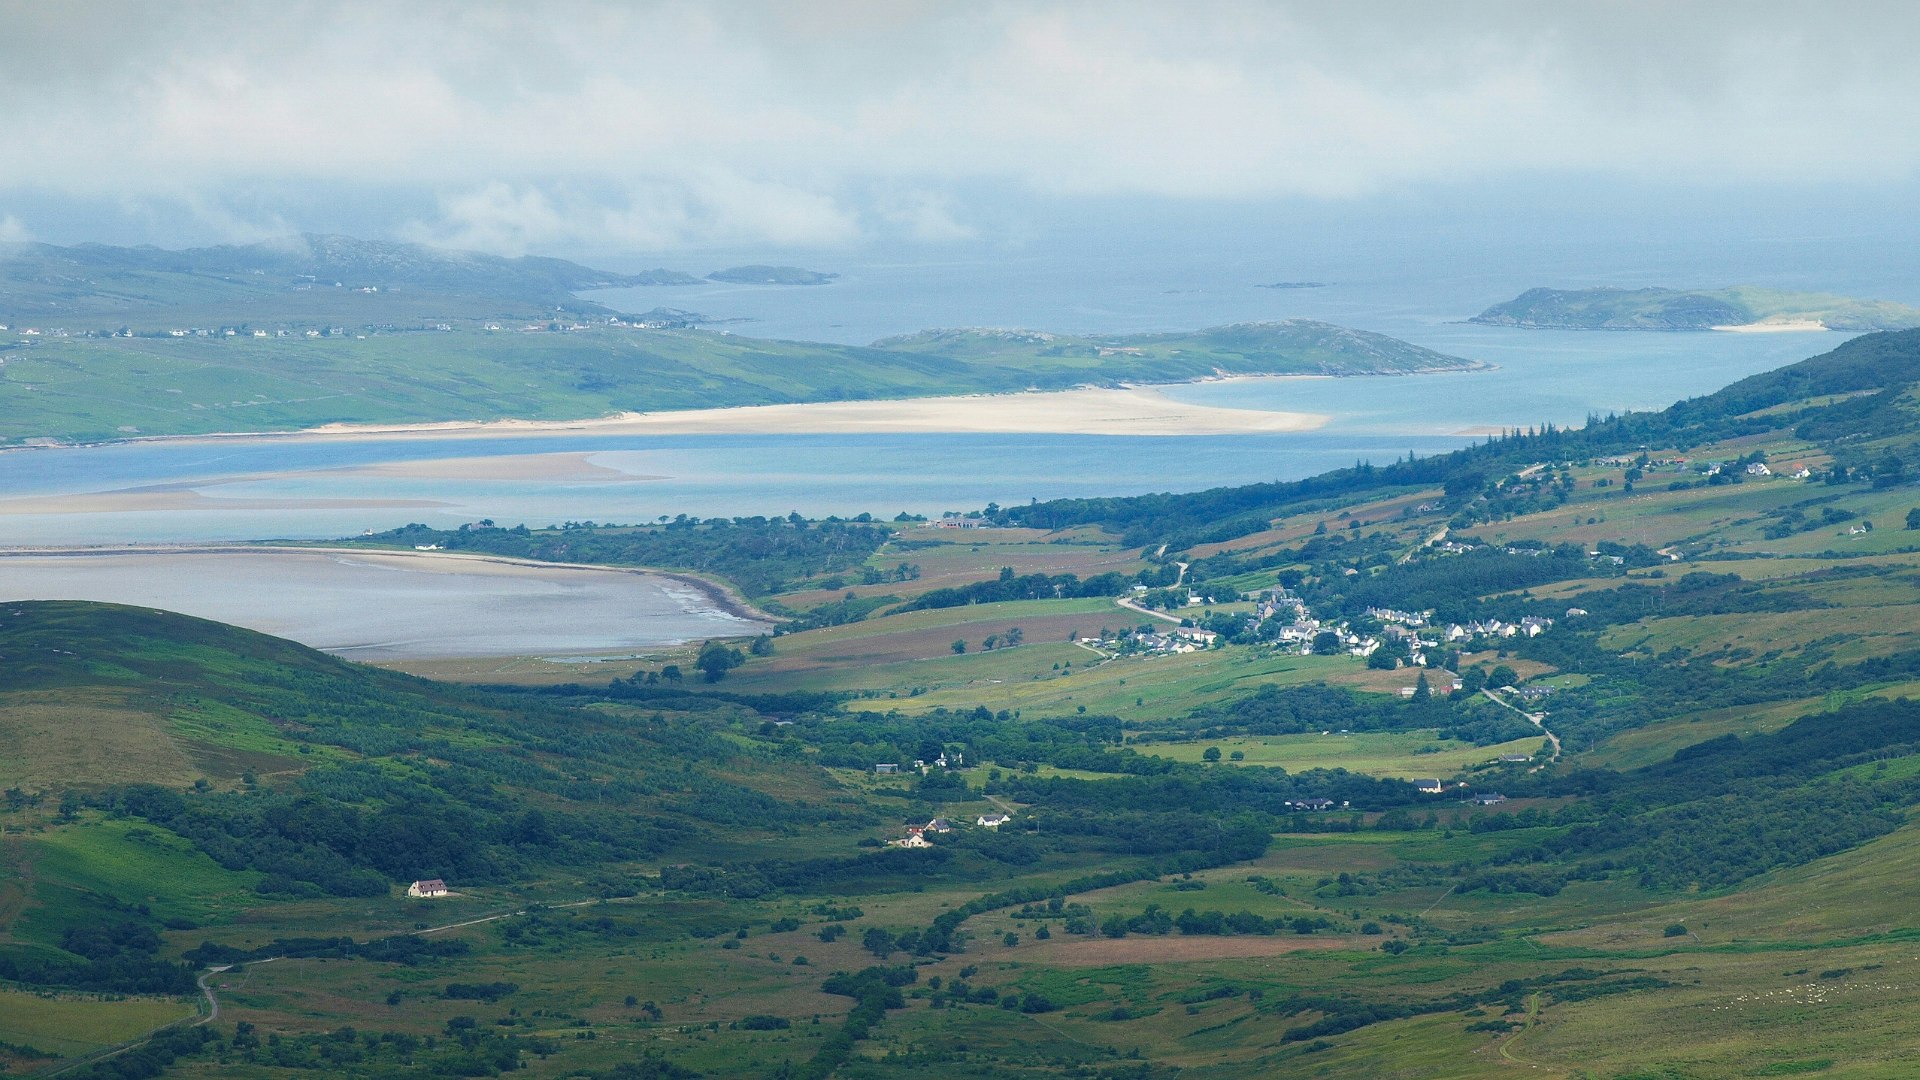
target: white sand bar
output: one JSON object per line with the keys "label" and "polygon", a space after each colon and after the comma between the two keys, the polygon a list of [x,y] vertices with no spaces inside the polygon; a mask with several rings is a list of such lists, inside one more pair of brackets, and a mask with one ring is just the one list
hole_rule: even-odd
{"label": "white sand bar", "polygon": [[1717,325],[1710,328],[1715,331],[1742,333],[1822,332],[1830,329],[1824,324],[1815,320],[1775,320],[1735,325]]}
{"label": "white sand bar", "polygon": [[307,435],[421,434],[441,437],[462,435],[495,436],[517,432],[578,432],[600,434],[747,434],[972,433],[1130,435],[1143,436],[1256,434],[1310,431],[1324,426],[1331,418],[1322,414],[1227,408],[1174,401],[1153,387],[1122,387],[1031,393],[772,405],[624,414],[597,419],[574,421],[508,421],[403,425],[330,425],[301,433]]}

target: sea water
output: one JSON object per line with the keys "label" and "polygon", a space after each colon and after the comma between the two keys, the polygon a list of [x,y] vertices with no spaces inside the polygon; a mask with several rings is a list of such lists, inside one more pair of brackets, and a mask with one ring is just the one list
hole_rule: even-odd
{"label": "sea water", "polygon": [[[1195,404],[1327,414],[1322,429],[1288,434],[1192,437],[941,434],[650,436],[540,434],[498,438],[155,442],[0,452],[0,499],[135,490],[192,497],[151,501],[151,510],[0,515],[0,547],[349,536],[417,521],[445,528],[486,517],[505,525],[769,514],[928,514],[1057,498],[1184,490],[1306,476],[1357,462],[1447,452],[1497,429],[1581,422],[1590,415],[1663,406],[1836,347],[1844,334],[1623,333],[1533,331],[1468,324],[1467,317],[1532,285],[1712,286],[1749,283],[1920,303],[1920,276],[1899,245],[1851,237],[1700,243],[1441,234],[1405,242],[1391,236],[1302,238],[1217,229],[1145,241],[1031,246],[948,258],[837,258],[838,282],[820,287],[703,286],[617,291],[595,297],[625,311],[670,306],[703,312],[721,328],[755,336],[858,343],[932,326],[1016,326],[1072,332],[1164,331],[1281,318],[1314,318],[1381,333],[1496,366],[1486,372],[1386,377],[1236,380],[1165,387],[1169,395]],[[601,478],[427,479],[351,470],[376,463],[564,452],[587,454]],[[0,596],[51,595],[18,565],[0,578]],[[265,606],[270,595],[238,583],[231,591],[244,602]],[[714,632],[698,615],[674,632],[685,638]],[[1320,288],[1261,289],[1281,281],[1322,281]]]}

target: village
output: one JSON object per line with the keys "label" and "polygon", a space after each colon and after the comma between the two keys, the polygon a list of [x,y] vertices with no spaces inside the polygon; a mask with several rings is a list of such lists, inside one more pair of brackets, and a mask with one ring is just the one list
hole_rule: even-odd
{"label": "village", "polygon": [[[1185,592],[1172,602],[1173,611],[1201,607],[1206,626],[1186,614],[1177,618],[1178,625],[1160,627],[1150,623],[1118,630],[1103,629],[1103,635],[1081,644],[1113,656],[1171,655],[1234,644],[1267,643],[1279,651],[1302,655],[1352,655],[1379,667],[1432,667],[1430,655],[1449,648],[1469,648],[1518,637],[1537,637],[1553,628],[1553,618],[1526,616],[1514,621],[1491,619],[1438,625],[1432,612],[1368,607],[1360,620],[1318,618],[1302,598],[1281,585],[1248,592],[1241,597],[1252,609],[1232,614],[1212,613],[1215,598],[1189,590],[1161,590],[1153,596],[1145,586],[1136,586],[1133,597],[1120,599],[1121,606],[1161,620],[1174,620],[1176,616],[1160,615],[1147,604],[1166,601],[1164,594]],[[1565,613],[1572,618],[1586,613],[1574,607]]]}

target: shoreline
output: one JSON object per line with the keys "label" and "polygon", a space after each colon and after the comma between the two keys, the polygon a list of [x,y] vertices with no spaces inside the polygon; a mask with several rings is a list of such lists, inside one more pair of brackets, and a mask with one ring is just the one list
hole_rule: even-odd
{"label": "shoreline", "polygon": [[87,557],[294,554],[377,556],[490,564],[514,568],[625,573],[674,581],[697,590],[724,614],[752,623],[775,625],[785,620],[759,609],[730,583],[689,571],[611,565],[550,562],[483,553],[438,551],[426,552],[377,547],[343,547],[324,544],[305,545],[282,543],[211,543],[101,545],[94,547],[0,547],[0,558],[83,558]]}
{"label": "shoreline", "polygon": [[624,412],[598,417],[561,420],[502,419],[328,424],[303,429],[142,435],[82,442],[39,441],[1,448],[0,452],[83,448],[143,443],[217,443],[238,440],[472,439],[522,435],[579,434],[633,435],[772,434],[1028,434],[1169,436],[1291,433],[1318,430],[1333,419],[1325,414],[1188,404],[1167,396],[1160,387],[1255,380],[1355,378],[1435,374],[1468,374],[1493,368],[1493,364],[1478,363],[1416,372],[1381,372],[1370,375],[1292,374],[1232,374],[1161,383],[1084,386],[1060,390],[727,406],[648,412]]}

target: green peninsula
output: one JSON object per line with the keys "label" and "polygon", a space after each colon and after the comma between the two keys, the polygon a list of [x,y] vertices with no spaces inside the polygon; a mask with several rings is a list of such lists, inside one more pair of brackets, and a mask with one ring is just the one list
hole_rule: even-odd
{"label": "green peninsula", "polygon": [[1920,328],[1920,308],[1888,301],[1862,300],[1826,294],[1795,292],[1747,286],[1713,290],[1682,290],[1654,287],[1633,290],[1607,287],[1575,290],[1532,288],[1513,300],[1490,307],[1469,321],[1482,324],[1547,329],[1614,330],[1687,330],[1736,329],[1759,330],[1821,329],[1856,332]]}
{"label": "green peninsula", "polygon": [[821,285],[830,283],[840,276],[836,273],[815,271],[791,266],[747,265],[720,270],[708,275],[708,280],[733,284],[804,285]]}
{"label": "green peninsula", "polygon": [[664,308],[633,315],[581,298],[574,292],[638,280],[554,259],[513,259],[314,235],[280,246],[224,247],[190,251],[22,245],[0,255],[0,441],[95,441],[161,435],[288,431],[330,424],[400,424],[500,420],[571,421],[617,414],[749,405],[892,399],[1188,380],[1226,374],[1393,374],[1480,366],[1381,335],[1301,321],[1127,337],[1071,337],[1023,331],[935,331],[866,346],[763,340],[698,327],[701,315]]}
{"label": "green peninsula", "polygon": [[955,358],[998,367],[1076,368],[1104,378],[1163,382],[1226,375],[1312,374],[1317,375],[1393,374],[1486,368],[1486,364],[1444,354],[1386,336],[1309,319],[1226,325],[1196,331],[1123,335],[1072,335],[1017,329],[937,329],[875,341],[874,348]]}

